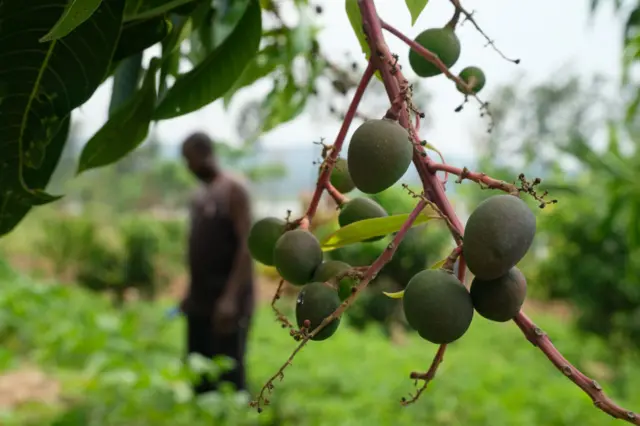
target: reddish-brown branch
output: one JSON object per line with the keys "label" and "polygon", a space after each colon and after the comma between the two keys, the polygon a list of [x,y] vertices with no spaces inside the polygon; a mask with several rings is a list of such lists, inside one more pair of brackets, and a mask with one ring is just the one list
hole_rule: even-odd
{"label": "reddish-brown branch", "polygon": [[[375,6],[371,0],[358,0],[359,5],[363,19],[363,25],[368,38],[371,51],[377,54],[371,56],[372,61],[380,71],[382,76],[384,85],[389,99],[392,104],[401,94],[400,84],[408,85],[408,81],[404,77],[398,67],[392,72],[388,64],[395,61],[383,37],[381,24],[376,11]],[[420,140],[409,118],[409,114],[405,105],[399,118],[399,123],[408,130],[415,146],[413,162],[423,183],[426,196],[432,197],[434,202],[443,214],[447,216],[457,229],[463,229],[462,225],[457,217],[453,208],[445,195],[442,183],[434,173],[429,172],[424,161],[427,155],[424,149],[420,144]]]}
{"label": "reddish-brown branch", "polygon": [[325,186],[328,194],[329,194],[336,203],[339,206],[341,206],[350,200],[343,194],[339,191],[329,182],[327,182]]}
{"label": "reddish-brown branch", "polygon": [[585,392],[593,401],[595,406],[606,413],[617,419],[621,419],[636,425],[640,425],[640,415],[625,409],[619,406],[608,397],[604,393],[601,387],[598,383],[581,372],[570,363],[555,347],[549,338],[524,312],[521,312],[513,319],[528,340],[535,346],[539,348],[554,365],[560,371]]}
{"label": "reddish-brown branch", "polygon": [[316,188],[306,212],[305,217],[310,220],[314,216],[323,192],[327,186],[335,161],[338,157],[350,125],[353,120],[362,97],[374,73],[374,68],[373,63],[369,62],[358,85],[351,103],[345,115],[345,117],[329,155],[317,181]]}
{"label": "reddish-brown branch", "polygon": [[440,345],[428,370],[426,373],[411,372],[410,378],[416,380],[422,380],[423,382],[422,386],[408,399],[402,397],[401,404],[406,406],[418,400],[421,394],[427,389],[428,385],[435,377],[438,367],[443,361],[447,346],[447,344]]}
{"label": "reddish-brown branch", "polygon": [[[594,399],[596,407],[616,417],[638,425],[640,421],[639,416],[616,405],[604,395],[601,389],[583,374],[569,364],[546,336],[541,336],[537,333],[539,329],[521,312],[515,320],[526,337],[539,348],[557,367],[562,369],[567,366],[571,369],[568,377]],[[372,0],[358,0],[363,21],[363,25],[371,51],[377,53],[372,56],[372,61],[381,72],[390,102],[394,103],[401,92],[400,85],[407,82],[398,68],[392,73],[386,64],[393,60],[382,34],[382,22],[379,18]],[[456,229],[459,235],[463,235],[464,229],[448,200],[441,182],[435,175],[435,171],[427,168],[428,157],[422,146],[416,143],[414,162],[424,186],[425,194],[430,194],[432,200],[451,221]],[[418,135],[408,117],[408,108],[405,108],[399,118],[400,124],[408,129],[413,140],[419,142]],[[442,360],[445,348],[441,346],[429,371],[433,370],[433,374]],[[461,255],[459,265],[459,277],[463,283],[465,264]],[[417,46],[416,50],[428,59],[427,50]],[[457,78],[451,78],[450,72],[447,76],[458,83]],[[403,36],[404,41],[410,41],[407,37]],[[403,35],[396,30],[397,36]],[[453,169],[446,169],[453,174]]]}
{"label": "reddish-brown branch", "polygon": [[[467,90],[469,95],[476,97],[467,83],[457,76],[453,74],[445,64],[436,55],[405,35],[394,27],[387,23],[381,20],[381,27],[397,37],[406,44],[413,50],[438,67],[442,71],[445,76]],[[485,104],[479,99],[477,100],[482,104]]]}
{"label": "reddish-brown branch", "polygon": [[455,182],[460,183],[462,180],[467,179],[483,185],[485,187],[493,189],[498,189],[509,193],[516,194],[519,192],[517,187],[513,184],[490,177],[483,173],[470,171],[466,168],[460,168],[442,163],[437,163],[430,159],[425,160],[425,161],[429,170],[433,173],[441,171],[457,175],[460,178]]}

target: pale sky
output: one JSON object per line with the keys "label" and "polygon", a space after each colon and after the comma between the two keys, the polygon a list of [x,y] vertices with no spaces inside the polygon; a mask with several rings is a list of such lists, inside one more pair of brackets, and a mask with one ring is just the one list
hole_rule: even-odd
{"label": "pale sky", "polygon": [[[621,19],[613,14],[612,8],[603,6],[593,20],[588,17],[588,0],[544,0],[530,1],[500,0],[462,0],[466,9],[476,11],[475,18],[484,30],[507,56],[521,58],[521,65],[515,65],[503,59],[489,47],[484,48],[485,40],[468,22],[457,30],[462,44],[462,55],[452,71],[457,72],[466,65],[480,65],[487,76],[487,84],[482,93],[484,100],[492,101],[487,95],[493,88],[511,81],[523,71],[526,78],[522,84],[535,83],[548,78],[555,73],[570,73],[574,71],[586,75],[601,73],[615,78],[620,72]],[[434,120],[422,128],[421,134],[447,155],[468,157],[474,136],[487,125],[479,116],[475,105],[458,114],[453,111],[462,99],[453,84],[443,76],[426,80],[427,89],[434,93],[430,109]],[[165,144],[177,144],[189,133],[197,129],[209,132],[212,137],[236,143],[238,139],[233,126],[234,108],[251,99],[260,100],[269,88],[269,83],[261,82],[241,92],[229,112],[225,112],[220,101],[188,115],[160,122],[157,127],[159,139]],[[343,0],[325,0],[316,2],[323,6],[325,12],[320,16],[314,15],[324,28],[319,38],[322,52],[331,58],[342,59],[347,50],[364,64],[362,53],[345,14]],[[431,0],[413,28],[403,0],[375,0],[379,13],[385,20],[412,38],[428,27],[443,25],[450,17],[453,9],[448,0]],[[334,140],[340,124],[334,121],[319,124],[307,112],[291,122],[281,126],[264,135],[263,140],[267,146],[291,146],[325,138],[329,141]],[[81,134],[88,138],[106,121],[111,86],[109,79],[74,116],[82,120]],[[386,32],[385,37],[392,51],[398,53],[406,76],[413,76],[407,60],[407,46]]]}

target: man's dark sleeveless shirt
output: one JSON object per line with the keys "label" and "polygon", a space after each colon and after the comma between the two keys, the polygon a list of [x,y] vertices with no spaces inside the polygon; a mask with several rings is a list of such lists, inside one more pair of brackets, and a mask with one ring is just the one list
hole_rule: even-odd
{"label": "man's dark sleeveless shirt", "polygon": [[[186,303],[187,314],[204,315],[211,315],[217,299],[221,296],[233,267],[235,255],[240,243],[232,218],[233,214],[232,199],[235,191],[246,191],[241,183],[229,176],[222,174],[212,183],[199,188],[192,199],[190,207],[190,224],[188,248],[188,263],[190,270],[190,280]],[[250,278],[244,283],[243,289],[239,291],[239,312],[245,316],[251,313],[253,306],[253,298],[252,271],[249,271]]]}

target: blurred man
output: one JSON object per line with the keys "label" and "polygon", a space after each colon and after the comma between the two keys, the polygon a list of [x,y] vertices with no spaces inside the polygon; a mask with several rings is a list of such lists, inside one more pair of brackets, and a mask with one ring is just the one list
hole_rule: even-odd
{"label": "blurred man", "polygon": [[[181,306],[187,320],[187,353],[198,353],[208,358],[223,354],[234,359],[237,364],[233,370],[221,376],[219,381],[232,382],[238,390],[245,390],[245,357],[247,336],[254,307],[253,264],[246,243],[251,224],[251,212],[248,192],[240,182],[219,168],[212,140],[205,134],[197,132],[191,135],[183,142],[182,153],[189,169],[202,184],[192,198],[190,206],[190,228],[188,242],[189,287]],[[194,387],[197,394],[217,390],[219,382],[202,377],[201,382]]]}

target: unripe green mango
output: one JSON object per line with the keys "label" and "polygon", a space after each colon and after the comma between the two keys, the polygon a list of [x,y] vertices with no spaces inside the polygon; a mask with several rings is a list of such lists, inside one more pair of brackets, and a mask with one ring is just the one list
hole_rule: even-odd
{"label": "unripe green mango", "polygon": [[285,230],[286,222],[281,219],[273,217],[266,217],[254,223],[250,231],[247,242],[250,253],[253,258],[264,265],[270,266],[274,266],[273,254],[274,248],[277,241]]}
{"label": "unripe green mango", "polygon": [[347,162],[350,175],[356,187],[365,194],[375,194],[381,192],[395,184],[407,171],[412,160],[414,148],[407,131],[395,121],[388,119],[374,119],[365,122],[358,127],[352,136],[348,149]]}
{"label": "unripe green mango", "polygon": [[310,281],[317,268],[323,261],[323,253],[319,242],[315,236],[307,230],[303,229],[294,229],[286,232],[278,239],[274,248],[274,265],[283,279],[294,285],[304,285]]}
{"label": "unripe green mango", "polygon": [[466,224],[463,239],[463,255],[471,272],[477,277],[484,280],[491,280],[504,275],[524,257],[533,242],[536,230],[536,220],[535,216],[525,202],[516,196],[506,194],[493,196],[480,203],[470,216]]}
{"label": "unripe green mango", "polygon": [[475,310],[483,317],[496,322],[505,322],[511,320],[519,313],[526,297],[527,289],[527,285],[525,277],[517,267],[512,267],[507,274],[492,280],[482,280],[476,277],[473,280],[470,289],[470,294]]}
{"label": "unripe green mango", "polygon": [[[414,40],[415,42],[436,55],[445,64],[447,68],[451,68],[456,63],[460,56],[461,52],[461,45],[459,39],[452,28],[446,27],[440,28],[432,28],[422,31]],[[410,49],[409,56],[409,62],[412,69],[418,76],[426,78],[436,76],[443,73],[436,65],[429,61],[413,49]]]}
{"label": "unripe green mango", "polygon": [[[323,320],[330,315],[340,306],[341,302],[337,292],[334,288],[329,285],[322,282],[313,282],[304,286],[300,291],[297,298],[295,310],[296,320],[298,327],[302,327],[306,319],[311,323],[307,331],[311,332],[320,325]],[[310,340],[320,341],[325,340],[333,335],[337,330],[340,324],[341,318],[336,318],[327,325],[314,336]]]}
{"label": "unripe green mango", "polygon": [[451,343],[463,336],[472,322],[474,310],[470,294],[461,282],[452,274],[443,270],[428,269],[418,273],[408,283],[403,296],[403,305],[405,316],[409,325],[424,339],[436,344],[446,344]]}

